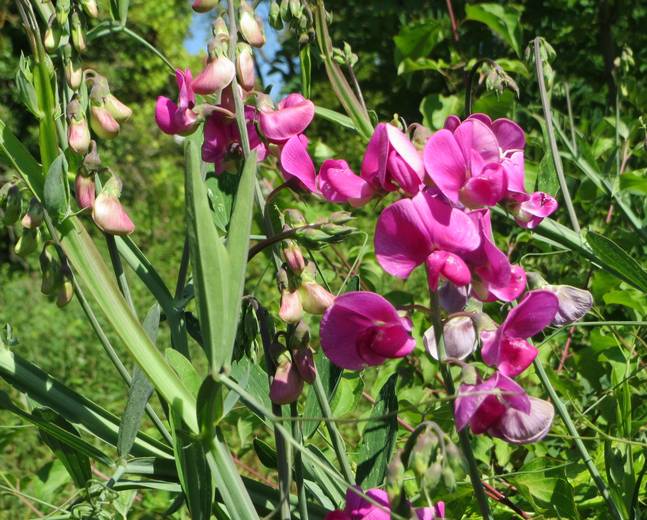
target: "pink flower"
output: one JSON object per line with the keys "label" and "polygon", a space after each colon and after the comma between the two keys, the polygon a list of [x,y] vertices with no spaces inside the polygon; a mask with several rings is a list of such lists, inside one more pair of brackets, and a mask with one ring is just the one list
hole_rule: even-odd
{"label": "pink flower", "polygon": [[478,434],[486,432],[514,444],[523,444],[538,441],[548,433],[554,416],[553,406],[547,401],[528,396],[518,383],[498,372],[487,380],[473,385],[462,384],[459,390],[459,397],[455,400],[454,409],[457,430],[461,430],[469,425],[473,433]]}
{"label": "pink flower", "polygon": [[343,511],[334,511],[327,514],[324,520],[390,520],[390,503],[386,491],[376,488],[365,491],[365,494],[381,506],[379,506],[370,502],[349,488],[346,494],[346,504]]}
{"label": "pink flower", "polygon": [[404,198],[388,207],[383,211],[378,220],[375,235],[375,250],[378,261],[384,270],[393,275],[404,279],[408,277],[415,267],[426,263],[431,290],[436,290],[438,280],[441,275],[457,285],[466,285],[470,280],[469,269],[459,255],[476,249],[480,243],[479,230],[469,216],[461,210],[454,208],[427,190],[411,198]]}
{"label": "pink flower", "polygon": [[483,345],[481,352],[484,363],[497,368],[504,376],[514,377],[520,374],[530,365],[539,351],[526,340],[542,330],[551,323],[557,312],[559,305],[559,300],[553,292],[546,290],[537,290],[527,293],[519,305],[511,310],[502,324],[496,331],[484,331],[480,334]]}
{"label": "pink flower", "polygon": [[187,135],[193,132],[198,124],[198,115],[192,110],[195,103],[195,96],[192,86],[192,77],[190,69],[187,68],[184,72],[179,69],[176,70],[176,77],[179,93],[177,104],[170,99],[163,96],[158,97],[156,104],[155,117],[158,126],[163,132],[171,135],[176,134]]}
{"label": "pink flower", "polygon": [[543,220],[554,212],[558,207],[557,201],[549,194],[542,192],[536,192],[528,196],[528,198],[520,203],[513,205],[511,210],[518,225],[528,229],[533,229],[539,225]]}
{"label": "pink flower", "polygon": [[222,55],[212,58],[210,58],[204,68],[196,78],[191,83],[191,87],[195,93],[205,95],[213,94],[219,91],[221,91],[231,83],[236,73],[236,68],[233,62],[227,56]]}
{"label": "pink flower", "polygon": [[419,508],[415,510],[416,515],[419,520],[445,520],[445,503],[439,500],[433,507]]}
{"label": "pink flower", "polygon": [[525,271],[519,266],[511,266],[507,256],[495,246],[493,238],[489,208],[469,212],[469,216],[478,228],[480,236],[480,244],[478,248],[463,255],[463,258],[470,268],[474,276],[473,281],[473,295],[483,301],[492,301],[499,299],[506,301],[511,301],[517,298],[525,288]]}
{"label": "pink flower", "polygon": [[491,129],[479,119],[471,118],[456,127],[455,130],[442,129],[434,133],[427,142],[424,149],[424,164],[428,175],[444,195],[453,202],[460,202],[469,207],[476,207],[496,204],[505,197],[507,186],[506,173],[500,161],[499,148],[497,138]]}
{"label": "pink flower", "polygon": [[360,291],[346,293],[337,297],[332,306],[328,308],[320,323],[320,335],[322,348],[327,357],[337,366],[351,370],[359,370],[369,366],[381,365],[389,359],[403,357],[409,354],[415,347],[415,341],[410,334],[412,326],[408,319],[400,317],[393,305],[380,295],[374,293]]}
{"label": "pink flower", "polygon": [[313,119],[315,107],[313,103],[298,93],[292,93],[278,103],[277,109],[273,110],[266,108],[261,110],[259,120],[259,124],[261,132],[270,142],[279,143],[283,143],[291,138],[303,133]]}
{"label": "pink flower", "polygon": [[424,166],[419,153],[406,135],[392,124],[380,123],[376,127],[373,135],[368,144],[361,167],[361,177],[375,189],[390,192],[401,188],[408,196],[414,196],[421,190],[424,176]]}
{"label": "pink flower", "polygon": [[321,165],[317,179],[317,185],[318,189],[325,198],[332,202],[346,202],[355,207],[360,207],[370,200],[373,196],[375,192],[372,186],[365,180],[361,177],[355,174],[344,160],[338,160],[328,159]]}
{"label": "pink flower", "polygon": [[270,400],[276,404],[288,404],[297,401],[304,387],[304,381],[296,365],[287,359],[283,359],[277,366],[270,388]]}
{"label": "pink flower", "polygon": [[[280,152],[279,163],[284,177],[287,182],[293,179],[297,180],[299,186],[306,189],[311,192],[317,193],[316,176],[315,166],[307,150],[308,140],[304,134],[299,134],[289,138],[280,148]],[[261,122],[263,115],[261,112]]]}

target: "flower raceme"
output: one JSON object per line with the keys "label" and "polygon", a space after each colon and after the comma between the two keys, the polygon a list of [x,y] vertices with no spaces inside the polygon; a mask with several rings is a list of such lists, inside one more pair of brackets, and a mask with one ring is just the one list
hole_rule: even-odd
{"label": "flower raceme", "polygon": [[378,294],[364,291],[344,293],[337,297],[332,305],[327,309],[320,323],[320,340],[324,353],[337,366],[351,370],[360,370],[367,367],[380,365],[389,359],[405,357],[415,348],[415,341],[411,336],[412,323],[406,318],[401,317],[391,303]]}
{"label": "flower raceme", "polygon": [[554,415],[552,403],[529,396],[515,381],[499,372],[497,372],[484,382],[478,381],[475,385],[464,384],[459,387],[459,395],[454,403],[454,413],[456,420],[456,428],[460,431],[468,425],[474,434],[488,433],[514,444],[525,444],[541,440],[549,431]]}
{"label": "flower raceme", "polygon": [[[365,491],[364,494],[374,502],[372,502],[359,495],[351,489],[348,489],[346,496],[346,501],[344,509],[330,512],[326,515],[325,520],[389,520],[391,517],[391,505],[386,491],[378,488],[373,488]],[[414,510],[416,517],[420,520],[441,520],[445,518],[445,506],[444,502],[438,502],[433,507],[419,508]]]}

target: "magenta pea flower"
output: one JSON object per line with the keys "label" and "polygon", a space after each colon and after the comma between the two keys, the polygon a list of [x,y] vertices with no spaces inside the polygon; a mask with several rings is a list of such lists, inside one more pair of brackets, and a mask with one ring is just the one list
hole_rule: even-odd
{"label": "magenta pea flower", "polygon": [[477,227],[480,235],[480,247],[461,255],[473,273],[473,282],[472,292],[474,296],[483,301],[493,301],[497,299],[505,301],[511,301],[515,299],[524,291],[526,283],[525,272],[520,266],[512,266],[504,253],[498,249],[493,240],[490,213],[490,209],[482,209],[469,212],[469,216]]}
{"label": "magenta pea flower", "polygon": [[409,197],[416,194],[423,188],[424,168],[421,156],[415,147],[404,133],[393,125],[385,123],[379,123],[376,128],[367,146],[361,167],[361,177],[375,189],[387,192],[395,191],[400,187]]}
{"label": "magenta pea flower", "polygon": [[459,389],[459,395],[454,403],[454,413],[456,420],[456,428],[460,431],[468,425],[474,434],[488,433],[514,444],[523,444],[538,441],[548,433],[554,416],[554,409],[550,403],[527,395],[523,388],[510,378],[497,371],[493,376],[483,382],[479,381],[475,385],[462,384]]}
{"label": "magenta pea flower", "polygon": [[171,134],[187,135],[193,132],[199,123],[198,116],[193,110],[195,103],[195,94],[192,88],[192,76],[189,68],[184,71],[176,69],[176,78],[179,92],[177,104],[167,97],[161,96],[157,99],[155,111],[155,118],[158,126],[164,133]]}
{"label": "magenta pea flower", "polygon": [[481,339],[483,343],[481,354],[485,363],[496,368],[504,376],[515,377],[524,371],[532,362],[538,354],[538,350],[526,340],[542,330],[552,322],[559,308],[559,299],[553,292],[546,290],[536,290],[528,293],[519,304],[509,312],[506,318],[496,331],[481,331]]}
{"label": "magenta pea flower", "polygon": [[507,185],[506,173],[500,161],[499,145],[494,133],[488,126],[478,119],[468,119],[456,127],[453,131],[445,128],[434,133],[425,144],[423,155],[425,169],[430,178],[445,196],[453,202],[460,202],[469,207],[491,206],[502,200],[506,193]]}
{"label": "magenta pea flower", "polygon": [[445,520],[445,502],[439,501],[431,507],[417,508],[415,511],[418,520]]}
{"label": "magenta pea flower", "polygon": [[[391,507],[387,492],[378,488],[372,488],[365,491],[364,494],[376,503],[372,503],[349,488],[346,494],[346,503],[344,509],[330,512],[326,515],[325,520],[390,520],[391,516]],[[443,520],[445,517],[445,506],[444,502],[438,502],[433,507],[419,508],[414,510],[416,517],[420,520]]]}
{"label": "magenta pea flower", "polygon": [[328,159],[321,165],[317,179],[317,188],[328,201],[335,202],[345,202],[354,207],[361,207],[371,199],[374,195],[375,191],[371,185],[361,177],[355,174],[350,168],[346,161],[340,160]]}
{"label": "magenta pea flower", "polygon": [[479,230],[471,218],[464,211],[454,208],[427,190],[411,198],[405,198],[384,209],[378,220],[375,233],[375,250],[378,261],[384,270],[397,277],[406,279],[417,266],[425,263],[431,290],[436,290],[440,276],[460,286],[466,285],[470,282],[471,274],[468,267],[461,257],[464,253],[475,250],[480,244]]}
{"label": "magenta pea flower", "polygon": [[557,210],[558,204],[556,200],[549,194],[542,192],[536,192],[529,195],[526,200],[511,205],[511,211],[518,225],[524,228],[533,229],[539,225],[543,220]]}
{"label": "magenta pea flower", "polygon": [[296,93],[292,93],[279,102],[276,110],[267,107],[263,107],[260,112],[259,125],[261,132],[268,141],[279,144],[287,141],[291,138],[303,133],[311,122],[314,116],[314,104],[300,94]]}
{"label": "magenta pea flower", "polygon": [[359,291],[346,293],[338,296],[324,314],[320,324],[320,340],[325,355],[337,366],[351,370],[360,370],[368,366],[376,366],[385,363],[388,359],[405,357],[415,348],[415,341],[411,335],[411,321],[400,316],[394,306],[380,295],[371,292]]}

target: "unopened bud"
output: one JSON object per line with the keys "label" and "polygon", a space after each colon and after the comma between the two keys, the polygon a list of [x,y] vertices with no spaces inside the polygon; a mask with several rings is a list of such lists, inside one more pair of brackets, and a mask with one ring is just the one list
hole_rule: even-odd
{"label": "unopened bud", "polygon": [[545,288],[555,293],[558,298],[559,304],[557,312],[552,322],[554,326],[561,326],[575,322],[582,318],[592,308],[593,302],[593,296],[589,291],[568,285],[550,285]]}
{"label": "unopened bud", "polygon": [[105,106],[106,110],[110,113],[117,122],[127,121],[132,115],[132,110],[126,105],[119,100],[112,94],[108,94],[105,98]]}
{"label": "unopened bud", "polygon": [[453,470],[449,465],[445,465],[442,470],[442,479],[444,484],[448,491],[454,491],[456,487],[456,480],[455,475]]}
{"label": "unopened bud", "polygon": [[241,4],[239,22],[239,28],[243,37],[248,43],[254,47],[262,47],[265,42],[265,37],[262,26],[255,16],[253,8],[247,3],[247,0],[241,0]]}
{"label": "unopened bud", "polygon": [[296,350],[305,348],[309,345],[310,337],[310,333],[308,325],[301,319],[296,325],[290,332],[288,345],[291,350]]}
{"label": "unopened bud", "polygon": [[456,471],[462,471],[464,468],[464,460],[460,451],[454,443],[450,441],[446,441],[445,449],[445,453],[447,460],[451,466]]}
{"label": "unopened bud", "polygon": [[104,139],[112,139],[116,137],[120,130],[120,125],[113,116],[104,106],[91,106],[91,116],[90,121],[92,129],[96,135]]}
{"label": "unopened bud", "polygon": [[75,91],[79,89],[82,81],[83,75],[83,71],[81,67],[76,67],[72,59],[68,59],[65,63],[65,75],[67,86],[71,89]]}
{"label": "unopened bud", "polygon": [[296,209],[288,209],[283,212],[283,214],[286,225],[292,228],[301,227],[307,225],[306,219],[300,211]]}
{"label": "unopened bud", "polygon": [[196,93],[203,95],[207,95],[215,93],[222,90],[231,83],[236,73],[235,65],[225,55],[221,55],[213,59],[210,58],[207,64],[203,70],[193,81],[191,86]]}
{"label": "unopened bud", "polygon": [[43,39],[43,43],[45,48],[47,52],[51,53],[57,50],[59,46],[61,32],[58,26],[50,25],[46,30]]}
{"label": "unopened bud", "polygon": [[81,22],[80,18],[77,12],[73,12],[71,18],[71,26],[72,42],[74,47],[79,53],[83,53],[87,47],[85,33],[83,28]]}
{"label": "unopened bud", "polygon": [[21,223],[23,228],[30,229],[35,229],[41,225],[43,221],[44,217],[44,211],[43,207],[37,199],[34,196],[30,201],[29,207],[26,213],[23,217]]}
{"label": "unopened bud", "polygon": [[72,299],[74,292],[73,283],[67,278],[65,278],[61,286],[59,287],[56,300],[56,305],[61,308],[67,305]]}
{"label": "unopened bud", "polygon": [[277,367],[270,388],[270,398],[273,403],[278,404],[288,404],[296,401],[299,397],[303,390],[304,382],[295,366],[288,360],[282,360]]}
{"label": "unopened bud", "polygon": [[96,0],[80,0],[80,4],[83,10],[89,17],[93,18],[97,18],[99,14],[97,5]]}
{"label": "unopened bud", "polygon": [[61,269],[61,264],[57,254],[52,255],[49,251],[52,243],[47,243],[44,247],[39,257],[39,261],[42,275],[41,292],[46,295],[52,294],[53,292],[63,281]]}
{"label": "unopened bud", "polygon": [[68,127],[68,132],[67,134],[69,147],[75,152],[81,155],[87,154],[91,139],[90,130],[87,123],[87,121],[84,116],[82,119],[78,120],[74,119],[70,119]]}
{"label": "unopened bud", "polygon": [[95,223],[101,230],[109,234],[116,235],[130,235],[134,230],[135,226],[118,199],[121,189],[121,183],[116,177],[112,177],[106,184],[101,192],[96,198],[93,207],[92,217]]}
{"label": "unopened bud", "polygon": [[323,314],[334,302],[335,297],[318,283],[316,282],[304,282],[298,289],[304,311],[313,314]]}
{"label": "unopened bud", "polygon": [[[476,332],[471,318],[466,316],[459,316],[448,319],[444,326],[443,330],[445,357],[462,360],[471,354],[476,348]],[[428,352],[437,361],[439,357],[434,329],[432,326],[425,332],[423,341]]]}
{"label": "unopened bud", "polygon": [[300,18],[302,14],[303,8],[301,4],[300,0],[289,0],[289,7],[291,15],[295,18]]}
{"label": "unopened bud", "polygon": [[339,225],[344,224],[348,222],[353,219],[351,213],[346,211],[337,211],[332,213],[328,217],[328,221],[333,224],[337,224]]}
{"label": "unopened bud", "polygon": [[[274,104],[270,96],[261,92],[257,92],[255,99],[255,105],[259,112],[272,112],[275,108]],[[298,211],[296,210],[285,210],[288,211]]]}
{"label": "unopened bud", "polygon": [[411,141],[418,150],[422,150],[432,134],[431,130],[424,126],[418,123],[413,123],[415,124],[411,125],[412,135]]}
{"label": "unopened bud", "polygon": [[293,274],[300,275],[303,271],[306,265],[306,263],[301,251],[297,243],[291,240],[286,240],[284,244],[283,253],[287,264]]}
{"label": "unopened bud", "polygon": [[0,204],[4,212],[3,221],[7,226],[15,223],[19,219],[22,212],[22,196],[17,185],[12,183],[9,183],[4,185],[0,191]]}
{"label": "unopened bud", "polygon": [[414,446],[411,452],[409,460],[409,466],[418,478],[422,478],[425,474],[428,468],[431,456],[433,451],[437,445],[437,437],[434,432],[427,431],[420,434],[417,438]]}
{"label": "unopened bud", "polygon": [[279,4],[274,0],[270,3],[269,18],[269,22],[271,27],[277,30],[281,30],[283,28],[283,24],[280,11],[281,11]]}
{"label": "unopened bud", "polygon": [[24,229],[22,234],[18,240],[15,246],[15,254],[23,258],[35,251],[38,246],[40,235],[38,228],[33,229]]}
{"label": "unopened bud", "polygon": [[237,56],[236,69],[239,82],[243,89],[250,91],[254,89],[255,83],[255,70],[252,48],[248,45],[242,42],[237,44]]}
{"label": "unopened bud", "polygon": [[56,5],[56,19],[58,23],[61,27],[67,23],[70,10],[71,6],[70,0],[57,0]]}
{"label": "unopened bud", "polygon": [[212,28],[212,32],[214,39],[224,42],[229,42],[229,32],[227,24],[222,17],[218,17],[214,22]]}
{"label": "unopened bud", "polygon": [[438,291],[441,306],[449,313],[452,313],[462,311],[465,307],[469,298],[469,286],[458,286],[448,280],[444,285],[442,285]]}
{"label": "unopened bud", "polygon": [[386,489],[389,499],[390,504],[392,509],[396,509],[401,499],[404,476],[406,470],[402,461],[402,448],[396,452],[387,467],[386,482]]}
{"label": "unopened bud", "polygon": [[425,473],[424,478],[425,486],[427,489],[432,490],[436,488],[440,482],[443,472],[443,468],[440,462],[436,461],[430,465]]}
{"label": "unopened bud", "polygon": [[291,292],[287,289],[283,289],[281,296],[281,301],[279,313],[280,318],[287,323],[295,323],[302,319],[304,310],[302,304],[300,296],[298,291]]}
{"label": "unopened bud", "polygon": [[95,199],[95,184],[92,178],[83,176],[81,173],[77,173],[75,180],[75,198],[80,209],[90,209],[93,207]]}
{"label": "unopened bud", "polygon": [[192,4],[192,9],[196,12],[201,13],[205,13],[216,7],[220,2],[220,0],[195,0]]}
{"label": "unopened bud", "polygon": [[83,159],[83,166],[85,170],[89,173],[94,172],[100,169],[101,165],[101,160],[97,149],[97,145],[95,140],[91,140],[90,146],[90,150]]}
{"label": "unopened bud", "polygon": [[314,360],[313,353],[309,346],[304,346],[306,347],[296,350],[293,354],[294,363],[302,379],[309,384],[313,383],[317,375],[316,366]]}

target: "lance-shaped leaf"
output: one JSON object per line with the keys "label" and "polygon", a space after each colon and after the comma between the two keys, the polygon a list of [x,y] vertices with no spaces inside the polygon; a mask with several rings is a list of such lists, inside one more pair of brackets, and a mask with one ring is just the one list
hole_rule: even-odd
{"label": "lance-shaped leaf", "polygon": [[[119,427],[119,419],[96,404],[75,392],[54,378],[20,356],[12,352],[7,348],[0,346],[0,376],[16,389],[27,394],[29,398],[57,412],[73,425],[80,426],[108,444],[116,447]],[[165,458],[171,458],[170,450],[167,446],[144,434],[139,433],[136,439],[131,453],[136,456],[155,456]]]}
{"label": "lance-shaped leaf", "polygon": [[379,398],[374,407],[371,415],[371,419],[367,424],[363,434],[359,456],[359,462],[357,472],[357,483],[365,489],[379,486],[384,480],[388,464],[392,457],[396,442],[398,429],[397,418],[398,405],[396,391],[397,374],[393,374],[380,390]]}
{"label": "lance-shaped leaf", "polygon": [[596,255],[604,262],[613,266],[617,272],[621,274],[625,280],[635,287],[647,294],[647,273],[637,261],[633,258],[622,248],[610,239],[602,235],[589,231],[587,234],[587,241]]}
{"label": "lance-shaped leaf", "polygon": [[228,254],[223,239],[217,232],[212,219],[205,185],[201,175],[199,149],[192,137],[185,140],[185,182],[187,231],[190,248],[193,277],[203,344],[213,372],[218,373],[227,358],[227,340],[234,317],[229,299],[231,294],[230,281],[230,268]]}
{"label": "lance-shaped leaf", "polygon": [[[133,444],[142,421],[148,401],[153,391],[153,387],[143,371],[136,365],[133,370],[133,375],[128,394],[128,398],[125,410],[122,419],[119,431],[117,448],[119,456],[123,458],[127,457]],[[160,320],[160,308],[158,304],[154,304],[149,311],[143,323],[144,328],[152,342],[156,343]]]}
{"label": "lance-shaped leaf", "polygon": [[44,186],[44,205],[51,217],[57,222],[63,220],[69,211],[69,187],[67,179],[67,164],[64,153],[61,153],[51,164],[48,170]]}

